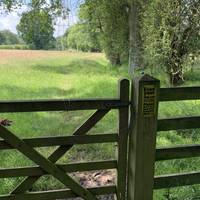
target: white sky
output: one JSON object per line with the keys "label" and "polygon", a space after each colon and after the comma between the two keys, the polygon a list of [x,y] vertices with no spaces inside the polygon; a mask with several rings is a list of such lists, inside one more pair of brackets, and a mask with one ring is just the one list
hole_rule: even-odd
{"label": "white sky", "polygon": [[16,27],[20,20],[20,15],[19,17],[17,12],[12,12],[9,14],[4,14],[6,13],[0,14],[0,30],[2,30],[6,29],[10,30],[15,33],[17,32],[16,29]]}

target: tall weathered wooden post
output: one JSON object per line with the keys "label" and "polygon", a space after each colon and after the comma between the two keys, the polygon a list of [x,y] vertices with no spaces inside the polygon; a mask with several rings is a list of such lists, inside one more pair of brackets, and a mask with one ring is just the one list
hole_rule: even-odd
{"label": "tall weathered wooden post", "polygon": [[152,200],[153,198],[154,172],[154,168],[156,147],[157,115],[158,117],[158,101],[160,84],[159,80],[157,80],[147,75],[145,75],[140,78],[135,80],[132,84],[132,97],[131,120],[131,125],[129,149],[129,158],[128,181],[128,200]]}
{"label": "tall weathered wooden post", "polygon": [[[119,109],[119,134],[118,153],[118,158],[117,183],[117,200],[124,200],[126,199],[126,195],[127,175],[127,154],[128,150],[127,145],[128,139],[128,135],[129,115],[129,105],[125,106],[127,107],[123,107]],[[129,84],[130,86],[129,80],[125,79],[121,79],[119,83],[119,95],[120,101],[125,103],[129,104]]]}

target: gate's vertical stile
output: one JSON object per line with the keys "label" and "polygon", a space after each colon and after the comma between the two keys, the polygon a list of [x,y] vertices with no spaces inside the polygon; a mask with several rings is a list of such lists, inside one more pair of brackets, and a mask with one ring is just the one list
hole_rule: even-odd
{"label": "gate's vertical stile", "polygon": [[[117,199],[120,200],[125,200],[126,196],[127,175],[127,148],[128,132],[129,112],[129,106],[127,105],[128,106],[119,109],[119,134],[118,153],[118,169],[117,188]],[[130,86],[129,80],[125,79],[121,79],[119,83],[119,97],[121,101],[125,103],[129,102],[129,84]]]}
{"label": "gate's vertical stile", "polygon": [[130,134],[129,155],[128,180],[128,200],[153,200],[154,173],[154,168],[156,148],[156,138],[157,124],[158,106],[158,102],[160,83],[159,81],[147,75],[143,76],[132,83],[132,113],[131,120],[133,120],[133,129]]}

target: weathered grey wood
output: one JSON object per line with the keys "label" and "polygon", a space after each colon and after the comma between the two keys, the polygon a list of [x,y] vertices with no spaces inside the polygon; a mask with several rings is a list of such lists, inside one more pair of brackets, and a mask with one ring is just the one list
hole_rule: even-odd
{"label": "weathered grey wood", "polygon": [[86,200],[97,200],[97,199],[91,192],[84,188],[76,182],[68,175],[62,170],[54,164],[49,160],[44,157],[40,154],[34,149],[27,144],[5,128],[4,127],[0,126],[0,137],[1,137],[6,141],[17,149],[23,154],[37,164],[44,170],[46,171],[57,179],[62,183],[73,191],[73,192],[81,197]]}
{"label": "weathered grey wood", "polygon": [[171,187],[185,186],[189,185],[200,184],[200,172],[191,172],[189,173],[175,174],[159,176],[155,177],[154,182],[154,189],[173,188]]}
{"label": "weathered grey wood", "polygon": [[[87,132],[100,120],[110,111],[108,110],[99,110],[97,111],[73,133],[73,135],[78,136],[82,135],[86,135]],[[12,194],[19,194],[25,192],[31,188],[32,186],[41,176],[30,176],[23,180],[12,192]],[[48,158],[51,162],[55,163],[68,151],[74,146],[72,145],[64,145],[66,146],[61,146],[56,149]]]}
{"label": "weathered grey wood", "polygon": [[188,100],[196,100],[200,99],[200,87],[181,87],[177,88],[161,88],[160,91],[160,96],[159,101],[171,101]]}
{"label": "weathered grey wood", "polygon": [[156,151],[156,160],[159,161],[164,160],[177,159],[186,158],[195,157],[199,157],[200,155],[200,145],[182,145],[178,146],[163,148],[158,148]]}
{"label": "weathered grey wood", "polygon": [[[122,108],[119,109],[119,134],[118,153],[118,166],[117,177],[117,196],[118,200],[124,200],[126,199],[127,173],[127,149],[128,133],[129,113],[129,106]],[[124,79],[119,82],[119,97],[122,102],[127,103],[129,102],[129,80],[125,79]]]}
{"label": "weathered grey wood", "polygon": [[158,129],[156,130],[161,131],[177,130],[179,129],[193,129],[200,128],[200,117],[196,116],[197,117],[188,117],[176,118],[166,119],[162,119],[158,120]]}
{"label": "weathered grey wood", "polygon": [[156,146],[157,117],[158,113],[158,102],[160,82],[157,80],[145,74],[144,76],[136,80],[133,84],[132,99],[131,116],[131,120],[134,121],[132,129],[130,133],[129,154],[129,161],[128,184],[128,200],[152,200],[153,198],[154,169]]}
{"label": "weathered grey wood", "polygon": [[[117,161],[115,160],[110,160],[106,161],[89,162],[85,163],[74,163],[62,165],[56,165],[57,167],[61,167],[66,173],[77,172],[87,171],[96,170],[113,169],[117,168]],[[48,174],[48,173],[42,170],[39,166],[34,166],[36,167],[26,167],[16,168],[4,169],[0,169],[0,178],[23,177],[24,176],[40,176]]]}
{"label": "weathered grey wood", "polygon": [[[14,195],[0,195],[0,200],[38,200],[49,200],[64,199],[73,198],[78,196],[70,190],[53,190],[55,191],[39,192],[34,192],[22,194]],[[105,187],[88,188],[89,191],[95,195],[101,195],[112,194],[116,193],[116,186],[103,186]]]}
{"label": "weathered grey wood", "polygon": [[[23,141],[32,147],[42,147],[59,146],[80,144],[84,144],[103,143],[107,143],[118,142],[118,134],[114,133],[112,134],[100,134],[94,135],[76,136],[67,136],[55,137],[51,137],[37,138],[23,139]],[[4,141],[2,139],[0,142],[0,150],[14,149],[13,148],[15,147],[13,147]]]}
{"label": "weathered grey wood", "polygon": [[63,100],[49,100],[19,101],[0,101],[0,113],[21,112],[30,112],[51,111],[62,111],[83,110],[93,110],[97,109],[101,110],[110,109],[117,109],[121,107],[127,106],[127,103],[125,104],[120,101],[121,100],[115,99],[88,99],[82,100],[67,99]]}

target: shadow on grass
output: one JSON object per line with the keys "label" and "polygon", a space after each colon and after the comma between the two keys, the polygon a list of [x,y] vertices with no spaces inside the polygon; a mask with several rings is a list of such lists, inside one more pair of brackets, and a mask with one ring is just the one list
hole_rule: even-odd
{"label": "shadow on grass", "polygon": [[192,82],[196,81],[200,81],[200,69],[196,69],[196,70],[191,71],[193,70],[191,70],[185,73],[185,80],[188,81],[194,81]]}
{"label": "shadow on grass", "polygon": [[88,72],[95,72],[95,74],[104,74],[105,72],[105,70],[110,71],[111,71],[108,66],[98,63],[100,62],[90,60],[80,59],[76,59],[76,60],[69,62],[71,63],[62,64],[62,65],[58,63],[58,65],[51,64],[43,64],[35,65],[31,68],[34,70],[51,73],[64,74],[77,73],[88,74]]}
{"label": "shadow on grass", "polygon": [[95,83],[93,79],[92,83],[88,82],[84,83],[84,85],[80,84],[76,84],[78,85],[73,88],[67,89],[63,89],[56,87],[34,88],[36,89],[26,87],[28,88],[6,85],[1,85],[1,89],[0,100],[20,100],[31,99],[29,100],[38,99],[55,99],[70,98],[74,99],[75,98],[110,98],[117,97],[118,95],[118,87],[117,82],[113,81],[108,80],[110,79],[103,80],[105,79],[98,80],[98,83]]}
{"label": "shadow on grass", "polygon": [[32,99],[38,99],[57,98],[62,98],[66,95],[70,95],[74,93],[74,89],[67,89],[69,90],[62,89],[55,87],[50,87],[40,88],[36,89],[13,86],[8,85],[4,84],[6,85],[1,85],[1,90],[0,99],[7,100]]}

